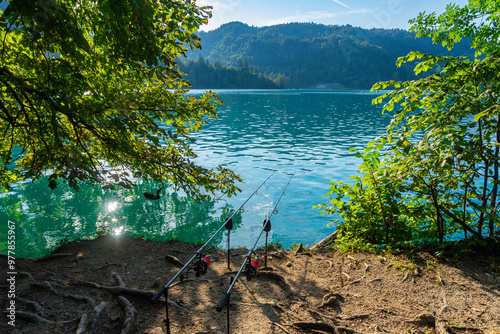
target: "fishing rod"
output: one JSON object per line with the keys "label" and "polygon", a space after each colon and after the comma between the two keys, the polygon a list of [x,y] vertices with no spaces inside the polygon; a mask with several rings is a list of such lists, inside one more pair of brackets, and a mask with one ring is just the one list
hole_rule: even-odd
{"label": "fishing rod", "polygon": [[245,274],[248,281],[249,281],[256,276],[259,264],[251,260],[251,255],[257,244],[263,232],[269,232],[271,228],[271,224],[270,219],[272,215],[278,212],[277,207],[286,190],[292,179],[295,173],[294,172],[286,185],[283,190],[274,207],[266,217],[263,223],[263,227],[254,245],[247,255],[243,263],[235,277],[231,279],[231,283],[229,288],[222,298],[216,309],[220,313],[225,304],[227,304],[227,331],[229,334],[229,300],[231,291],[236,282],[243,271],[243,269],[246,265]]}
{"label": "fishing rod", "polygon": [[245,201],[225,222],[209,239],[196,253],[177,273],[156,295],[152,297],[151,301],[155,302],[163,295],[165,296],[166,306],[166,318],[164,321],[166,324],[167,330],[167,334],[170,334],[170,329],[168,313],[168,289],[170,286],[177,278],[190,264],[195,258],[199,256],[199,261],[193,266],[195,267],[188,269],[194,269],[195,273],[197,277],[201,275],[206,273],[209,265],[210,265],[210,260],[206,257],[200,254],[205,248],[215,237],[224,227],[228,230],[228,267],[230,267],[229,246],[229,230],[233,228],[232,219],[238,212],[242,211],[244,206],[257,192],[268,180],[276,172],[273,172]]}

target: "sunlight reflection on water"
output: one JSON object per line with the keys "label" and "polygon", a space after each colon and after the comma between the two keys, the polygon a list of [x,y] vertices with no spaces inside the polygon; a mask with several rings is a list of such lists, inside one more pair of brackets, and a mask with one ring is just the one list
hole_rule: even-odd
{"label": "sunlight reflection on water", "polygon": [[[274,205],[292,173],[296,173],[278,207],[278,214],[273,215],[269,241],[281,241],[284,247],[300,242],[308,244],[318,241],[334,231],[334,226],[327,227],[330,218],[311,208],[327,199],[323,197],[330,185],[329,180],[341,180],[348,182],[351,175],[355,174],[359,163],[347,150],[352,147],[363,148],[367,142],[384,133],[390,117],[381,113],[381,106],[373,106],[371,102],[375,95],[358,91],[220,91],[219,96],[226,104],[219,109],[220,118],[213,121],[197,134],[193,149],[198,156],[196,162],[207,167],[223,166],[232,169],[245,180],[237,186],[243,190],[240,195],[215,202],[197,203],[168,188],[158,201],[146,201],[141,193],[154,191],[160,187],[151,182],[141,182],[133,189],[106,190],[82,184],[78,193],[61,184],[52,192],[43,181],[23,184],[16,193],[0,197],[0,220],[16,221],[16,235],[21,257],[45,255],[51,247],[64,240],[92,237],[104,232],[116,235],[131,234],[153,240],[177,239],[187,242],[205,242],[224,222],[223,211],[231,212],[239,207],[256,188],[275,170],[274,175],[245,206],[244,211],[238,218],[231,236],[231,245],[235,247],[252,245],[262,227],[262,222]],[[225,247],[225,235],[221,233],[213,243]]]}

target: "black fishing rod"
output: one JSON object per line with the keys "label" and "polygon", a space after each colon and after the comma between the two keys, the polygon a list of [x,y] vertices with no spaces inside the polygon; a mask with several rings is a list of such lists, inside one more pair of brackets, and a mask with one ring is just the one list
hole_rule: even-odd
{"label": "black fishing rod", "polygon": [[[207,270],[210,263],[209,259],[201,255],[201,253],[205,248],[215,237],[224,227],[228,230],[228,252],[229,254],[229,232],[232,227],[232,219],[238,212],[242,211],[244,206],[257,192],[268,180],[276,172],[273,172],[244,202],[225,222],[209,239],[196,253],[177,273],[150,301],[156,302],[163,294],[165,296],[166,304],[166,317],[165,321],[167,329],[167,334],[170,334],[170,330],[168,312],[168,289],[170,286],[177,278],[190,264],[195,258],[199,256],[199,261],[195,264],[194,269],[196,276],[200,276],[201,274],[205,274]],[[228,254],[228,267],[230,267],[229,263],[230,259]]]}
{"label": "black fishing rod", "polygon": [[274,207],[266,217],[263,223],[263,227],[254,245],[247,255],[243,263],[234,279],[231,278],[231,283],[229,288],[222,298],[216,309],[219,313],[227,302],[227,328],[229,334],[229,304],[228,302],[230,295],[232,289],[239,277],[242,272],[244,267],[246,266],[245,273],[248,281],[252,279],[252,278],[256,276],[258,266],[257,262],[251,261],[251,255],[257,244],[263,232],[269,232],[271,227],[270,219],[272,215],[278,212],[277,207],[286,190],[292,179],[295,173],[294,172],[283,190]]}

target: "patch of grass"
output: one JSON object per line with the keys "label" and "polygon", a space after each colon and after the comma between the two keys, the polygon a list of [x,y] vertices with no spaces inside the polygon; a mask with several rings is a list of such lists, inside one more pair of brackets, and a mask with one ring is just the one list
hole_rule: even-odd
{"label": "patch of grass", "polygon": [[405,261],[395,260],[393,263],[393,267],[401,274],[408,270],[412,275],[414,271],[418,266],[414,263],[410,261]]}
{"label": "patch of grass", "polygon": [[[283,245],[281,241],[279,240],[275,241],[273,241],[269,243],[268,244],[268,249],[274,248],[275,249],[283,249]],[[259,247],[258,246],[257,250],[262,250],[266,247],[263,245]]]}
{"label": "patch of grass", "polygon": [[281,241],[279,240],[275,241],[274,241],[268,244],[268,248],[283,249],[283,245]]}
{"label": "patch of grass", "polygon": [[367,253],[378,253],[377,245],[372,244],[365,242],[360,239],[342,239],[332,247],[337,251],[344,253],[354,253],[358,252]]}

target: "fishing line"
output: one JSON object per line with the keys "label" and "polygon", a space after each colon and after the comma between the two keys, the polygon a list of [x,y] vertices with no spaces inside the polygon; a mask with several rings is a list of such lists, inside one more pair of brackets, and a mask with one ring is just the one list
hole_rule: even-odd
{"label": "fishing line", "polygon": [[200,257],[193,267],[188,270],[194,270],[197,277],[206,273],[209,265],[210,265],[210,261],[207,257],[202,255],[202,252],[205,248],[216,236],[225,227],[228,231],[228,267],[230,267],[229,233],[233,226],[232,219],[236,214],[242,210],[244,206],[272,176],[276,172],[273,172],[245,201],[220,227],[196,253],[176,274],[156,295],[152,297],[151,301],[156,302],[163,294],[166,301],[166,319],[164,320],[167,330],[167,334],[170,334],[170,324],[168,313],[168,288],[191,263],[195,258]]}
{"label": "fishing line", "polygon": [[251,280],[252,278],[256,276],[259,264],[251,260],[251,255],[257,244],[263,232],[269,232],[271,228],[270,218],[271,218],[273,214],[277,213],[277,209],[278,205],[282,198],[295,173],[295,171],[288,181],[276,203],[274,207],[266,217],[263,223],[263,227],[251,250],[248,253],[244,261],[237,274],[234,278],[235,279],[231,278],[231,282],[230,286],[226,292],[217,306],[216,311],[221,312],[225,304],[227,304],[227,315],[228,319],[227,326],[227,333],[229,333],[229,302],[230,294],[232,289],[239,277],[245,266],[245,273],[247,280]]}

